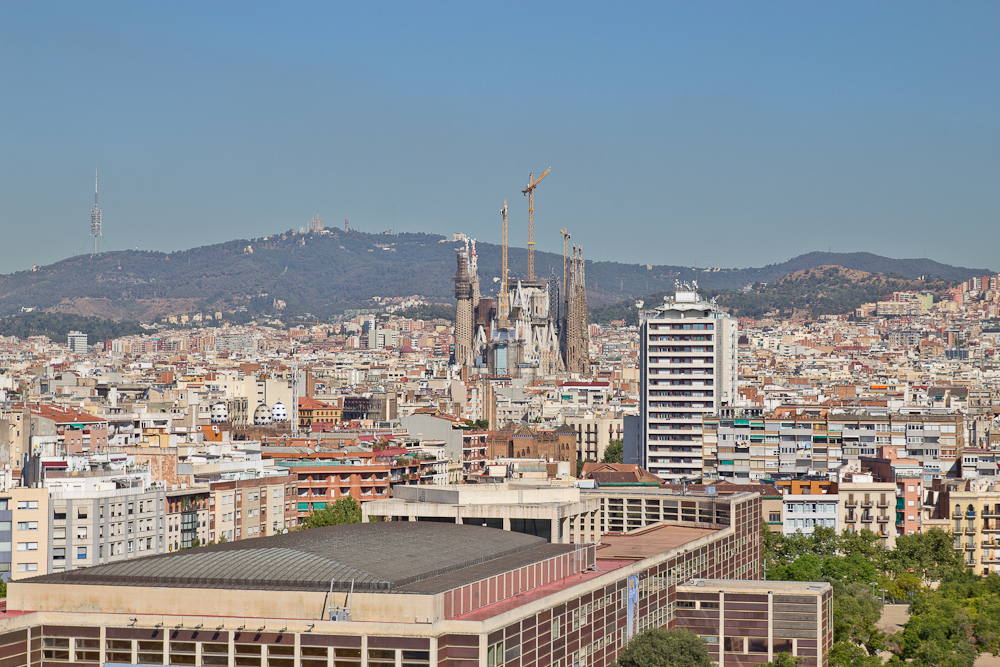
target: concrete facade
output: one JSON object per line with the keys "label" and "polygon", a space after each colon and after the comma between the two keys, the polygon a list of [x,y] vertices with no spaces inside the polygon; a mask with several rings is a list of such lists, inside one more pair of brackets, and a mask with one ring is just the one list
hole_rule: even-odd
{"label": "concrete facade", "polygon": [[598,500],[591,498],[581,498],[580,490],[572,487],[533,487],[502,485],[464,485],[424,487],[397,487],[393,499],[363,503],[362,508],[362,521],[368,521],[370,516],[389,521],[446,521],[470,525],[479,525],[544,537],[553,543],[597,543],[600,539],[596,520],[600,505]]}

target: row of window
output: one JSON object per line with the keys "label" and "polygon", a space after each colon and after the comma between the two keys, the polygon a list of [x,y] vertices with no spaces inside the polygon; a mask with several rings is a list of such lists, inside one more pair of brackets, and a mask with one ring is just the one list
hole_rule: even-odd
{"label": "row of window", "polygon": [[[165,647],[164,641],[126,640],[107,639],[105,643],[105,661],[110,662],[133,663],[133,651],[139,663],[163,664],[165,651],[170,665],[195,665],[199,650],[203,667],[229,665],[229,647],[228,643],[195,642],[169,641]],[[100,661],[100,639],[80,638],[44,637],[43,642],[43,658],[48,661],[64,662],[77,661]],[[260,667],[263,655],[267,657],[268,667],[295,667],[294,645],[280,645],[235,644],[233,660],[238,667]],[[326,667],[328,658],[334,658],[336,667],[351,667],[361,664],[362,652],[361,648],[349,648],[313,646],[301,646],[299,664],[303,667]],[[430,651],[399,649],[367,649],[368,667],[396,667],[397,660],[405,667],[427,667],[430,663]],[[503,661],[491,663],[501,665]]]}

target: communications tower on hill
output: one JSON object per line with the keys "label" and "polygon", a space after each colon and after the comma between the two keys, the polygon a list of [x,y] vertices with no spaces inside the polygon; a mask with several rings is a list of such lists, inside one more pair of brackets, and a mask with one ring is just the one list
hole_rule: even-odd
{"label": "communications tower on hill", "polygon": [[102,235],[102,216],[101,211],[98,207],[98,190],[97,171],[95,167],[95,204],[91,214],[91,221],[90,234],[93,238],[94,242],[94,248],[93,255],[96,255],[98,251],[98,243],[99,239]]}

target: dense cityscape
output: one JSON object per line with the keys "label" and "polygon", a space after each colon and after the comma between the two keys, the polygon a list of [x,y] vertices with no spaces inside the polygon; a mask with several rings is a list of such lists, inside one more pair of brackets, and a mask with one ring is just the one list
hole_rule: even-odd
{"label": "dense cityscape", "polygon": [[1000,275],[997,264],[1000,157],[1000,5],[974,2],[533,3],[143,2],[0,2],[0,221],[0,667],[1000,667]]}

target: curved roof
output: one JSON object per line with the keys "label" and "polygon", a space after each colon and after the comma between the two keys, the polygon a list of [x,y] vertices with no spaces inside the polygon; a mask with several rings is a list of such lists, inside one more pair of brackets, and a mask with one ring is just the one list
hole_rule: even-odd
{"label": "curved roof", "polygon": [[304,590],[328,591],[333,583],[334,590],[348,590],[353,582],[357,590],[387,590],[521,554],[520,560],[533,558],[527,552],[536,550],[538,560],[551,557],[551,546],[573,550],[573,545],[551,545],[543,538],[478,526],[431,522],[378,522],[299,530],[283,535],[250,539],[84,568],[22,580],[33,583],[51,583],[241,589]]}

